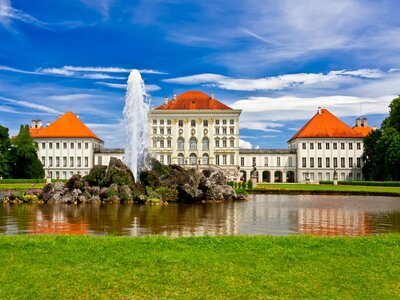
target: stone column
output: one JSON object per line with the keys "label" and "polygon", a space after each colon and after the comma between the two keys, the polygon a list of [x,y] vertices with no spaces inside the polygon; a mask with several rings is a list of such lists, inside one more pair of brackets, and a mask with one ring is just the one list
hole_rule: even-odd
{"label": "stone column", "polygon": [[275,171],[270,171],[270,183],[274,183],[275,181]]}
{"label": "stone column", "polygon": [[287,173],[282,171],[282,182],[285,183],[286,181],[286,179]]}

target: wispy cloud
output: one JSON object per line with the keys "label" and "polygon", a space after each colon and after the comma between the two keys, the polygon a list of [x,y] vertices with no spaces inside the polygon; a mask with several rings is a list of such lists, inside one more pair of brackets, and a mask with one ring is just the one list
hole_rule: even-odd
{"label": "wispy cloud", "polygon": [[106,21],[109,17],[110,10],[115,1],[113,0],[95,0],[97,1],[89,0],[79,0],[88,7],[94,9],[100,13]]}
{"label": "wispy cloud", "polygon": [[34,109],[52,114],[61,114],[61,112],[55,109],[48,106],[43,105],[30,102],[26,101],[18,100],[2,97],[0,97],[0,99],[7,102],[18,106],[23,107]]}
{"label": "wispy cloud", "polygon": [[12,20],[13,21],[14,20],[33,25],[37,27],[46,28],[47,28],[47,24],[28,14],[21,10],[16,9],[11,6],[11,2],[8,0],[0,0],[0,24],[1,24],[6,27],[10,28]]}
{"label": "wispy cloud", "polygon": [[[125,89],[127,88],[127,84],[121,84],[106,82],[96,82],[96,84],[97,84],[113,88],[121,89]],[[161,87],[155,84],[147,84],[145,85],[147,93],[148,92],[153,92],[161,90]]]}
{"label": "wispy cloud", "polygon": [[[129,73],[131,72],[133,68],[108,67],[92,67],[72,66],[66,66],[57,69],[60,70],[79,72],[93,72],[112,73]],[[155,70],[149,69],[138,69],[139,72],[143,74],[155,74],[166,75],[167,73]]]}

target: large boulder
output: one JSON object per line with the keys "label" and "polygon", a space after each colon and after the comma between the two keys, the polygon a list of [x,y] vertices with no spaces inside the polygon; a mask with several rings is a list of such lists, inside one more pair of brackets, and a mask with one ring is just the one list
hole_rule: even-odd
{"label": "large boulder", "polygon": [[121,202],[129,202],[133,200],[131,188],[127,185],[123,185],[118,188],[119,199],[120,197]]}
{"label": "large boulder", "polygon": [[203,197],[203,192],[195,187],[192,186],[186,183],[187,184],[182,185],[177,187],[178,192],[178,196],[179,200],[187,202],[195,202],[200,201]]}
{"label": "large boulder", "polygon": [[108,187],[112,184],[116,184],[120,186],[124,185],[128,185],[130,186],[135,184],[135,180],[133,174],[129,168],[119,159],[112,157],[108,166],[105,173],[105,183]]}
{"label": "large boulder", "polygon": [[39,197],[41,199],[45,202],[54,202],[59,201],[64,193],[64,184],[60,182],[56,182],[54,183],[49,183],[45,185]]}
{"label": "large boulder", "polygon": [[83,180],[81,175],[77,174],[75,174],[66,182],[65,187],[69,189],[69,190],[78,189],[82,189],[84,186],[84,180]]}
{"label": "large boulder", "polygon": [[97,165],[90,170],[89,174],[85,176],[85,180],[92,186],[100,186],[98,187],[104,186],[105,182],[105,181],[107,166]]}

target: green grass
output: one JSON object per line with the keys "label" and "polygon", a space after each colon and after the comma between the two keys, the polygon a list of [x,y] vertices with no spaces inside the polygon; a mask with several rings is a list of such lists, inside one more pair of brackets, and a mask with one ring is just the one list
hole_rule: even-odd
{"label": "green grass", "polygon": [[22,190],[32,188],[43,188],[45,184],[46,183],[0,183],[0,190]]}
{"label": "green grass", "polygon": [[161,237],[132,238],[126,237],[32,236],[0,236],[0,299],[194,299],[265,299],[276,298],[297,299],[301,298],[330,299],[382,299],[395,298],[400,295],[400,235],[352,238],[326,238],[303,236],[281,237],[209,237],[172,239]]}
{"label": "green grass", "polygon": [[259,184],[252,190],[271,190],[294,191],[315,191],[338,192],[353,192],[376,193],[383,193],[400,194],[400,187],[374,186],[368,186],[346,185],[337,185],[337,186],[322,184]]}

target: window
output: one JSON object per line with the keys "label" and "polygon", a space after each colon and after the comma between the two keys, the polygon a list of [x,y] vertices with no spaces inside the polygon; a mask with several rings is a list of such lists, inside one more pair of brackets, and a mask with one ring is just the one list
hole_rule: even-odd
{"label": "window", "polygon": [[49,149],[52,149],[53,147],[53,143],[50,142],[49,145]]}
{"label": "window", "polygon": [[45,158],[43,155],[41,158],[42,165],[45,166]]}
{"label": "window", "polygon": [[152,131],[154,135],[157,134],[157,129],[158,128],[154,127],[153,126]]}
{"label": "window", "polygon": [[342,150],[345,149],[345,143],[341,143],[341,148]]}
{"label": "window", "polygon": [[56,149],[60,149],[60,143],[58,141],[56,144]]}
{"label": "window", "polygon": [[357,168],[360,168],[361,166],[361,159],[359,156],[357,159]]}
{"label": "window", "polygon": [[46,148],[45,143],[42,143],[42,149],[45,149]]}
{"label": "window", "polygon": [[314,148],[314,143],[310,143],[310,149],[313,150]]}
{"label": "window", "polygon": [[183,120],[179,120],[178,123],[178,125],[179,127],[183,127]]}
{"label": "window", "polygon": [[81,143],[78,143],[78,149],[81,149]]}
{"label": "window", "polygon": [[220,163],[219,157],[220,159],[219,155],[216,155],[216,159],[215,157],[216,161],[216,165],[219,165]]}
{"label": "window", "polygon": [[341,179],[343,182],[346,178],[345,173],[341,173]]}
{"label": "window", "polygon": [[306,149],[306,143],[302,143],[302,149]]}
{"label": "window", "polygon": [[223,127],[223,134],[226,135],[227,133],[227,128],[225,127]]}
{"label": "window", "polygon": [[81,167],[81,157],[77,157],[77,167]]}
{"label": "window", "polygon": [[312,156],[310,159],[310,168],[314,168],[314,159]]}
{"label": "window", "polygon": [[232,137],[230,140],[230,147],[233,148],[234,146],[234,141],[235,141]]}
{"label": "window", "polygon": [[351,171],[349,174],[349,180],[353,180],[353,174]]}
{"label": "window", "polygon": [[322,149],[322,143],[317,143],[318,149]]}
{"label": "window", "polygon": [[59,179],[59,171],[56,171],[56,178]]}
{"label": "window", "polygon": [[349,159],[349,167],[352,168],[353,166],[353,159],[351,156]]}
{"label": "window", "polygon": [[320,157],[317,158],[318,168],[322,168],[322,158]]}
{"label": "window", "polygon": [[157,120],[155,119],[153,119],[153,125],[157,125]]}
{"label": "window", "polygon": [[330,168],[330,159],[328,156],[326,159],[326,168]]}
{"label": "window", "polygon": [[89,147],[89,143],[86,142],[85,145],[85,149],[88,149]]}
{"label": "window", "polygon": [[171,119],[168,119],[167,121],[167,125],[171,125],[172,124]]}
{"label": "window", "polygon": [[167,141],[167,147],[170,148],[172,147],[172,143],[170,139],[168,140]]}
{"label": "window", "polygon": [[70,167],[74,167],[74,157],[70,157]]}
{"label": "window", "polygon": [[306,168],[307,164],[306,163],[306,159],[304,156],[302,159],[302,167],[305,168]]}
{"label": "window", "polygon": [[164,164],[164,155],[160,155],[160,156],[159,160],[161,164]]}
{"label": "window", "polygon": [[225,137],[223,140],[223,148],[226,148],[227,146],[227,141]]}
{"label": "window", "polygon": [[329,150],[330,148],[330,144],[328,143],[326,143],[326,149]]}
{"label": "window", "polygon": [[157,141],[155,140],[153,140],[153,148],[157,148]]}
{"label": "window", "polygon": [[220,146],[220,141],[221,140],[217,139],[215,141],[216,148],[219,148]]}
{"label": "window", "polygon": [[230,155],[230,165],[234,165],[235,164],[234,161],[234,155]]}
{"label": "window", "polygon": [[63,179],[67,179],[67,172],[65,171],[63,171]]}
{"label": "window", "polygon": [[253,156],[252,161],[253,166],[256,166],[256,157],[254,157]]}
{"label": "window", "polygon": [[232,127],[230,127],[230,134],[234,134],[234,128]]}
{"label": "window", "polygon": [[325,177],[326,181],[330,181],[330,173],[326,173],[326,179]]}
{"label": "window", "polygon": [[345,158],[341,158],[341,168],[345,168]]}
{"label": "window", "polygon": [[[227,165],[227,155],[223,155],[223,165]],[[224,119],[224,121],[225,121],[225,120]]]}
{"label": "window", "polygon": [[190,151],[191,150],[197,150],[197,139],[193,137],[189,140]]}
{"label": "window", "polygon": [[353,143],[349,143],[349,149],[352,150],[353,148]]}
{"label": "window", "polygon": [[204,127],[208,127],[208,120],[203,120],[203,125]]}
{"label": "window", "polygon": [[202,139],[202,150],[204,151],[208,151],[209,149],[209,139],[205,137]]}
{"label": "window", "polygon": [[167,164],[170,165],[171,163],[171,155],[167,155]]}
{"label": "window", "polygon": [[268,166],[268,157],[265,157],[264,160],[264,166]]}
{"label": "window", "polygon": [[227,120],[225,119],[222,121],[223,125],[226,125],[227,124]]}
{"label": "window", "polygon": [[63,149],[67,149],[67,143],[65,141],[63,144]]}
{"label": "window", "polygon": [[163,135],[164,135],[164,128],[160,128],[160,134]]}
{"label": "window", "polygon": [[56,157],[56,167],[59,167],[60,165],[60,157]]}
{"label": "window", "polygon": [[217,119],[215,122],[216,125],[219,125],[220,123],[219,119],[218,121]]}
{"label": "window", "polygon": [[293,157],[291,156],[289,156],[288,161],[288,166],[291,167],[293,166]]}
{"label": "window", "polygon": [[70,148],[73,149],[74,149],[74,143],[70,143]]}
{"label": "window", "polygon": [[234,123],[234,119],[230,119],[230,124],[233,125]]}
{"label": "window", "polygon": [[160,140],[160,148],[164,148],[164,140]]}
{"label": "window", "polygon": [[98,156],[97,163],[98,165],[102,165],[102,156]]}
{"label": "window", "polygon": [[220,134],[220,132],[219,127],[216,127],[215,130],[215,134]]}
{"label": "window", "polygon": [[280,167],[281,163],[281,158],[279,157],[277,157],[277,166]]}
{"label": "window", "polygon": [[160,125],[164,125],[164,120],[162,120],[164,119],[160,120]]}
{"label": "window", "polygon": [[63,159],[63,167],[67,167],[67,157],[64,156]]}
{"label": "window", "polygon": [[191,120],[191,127],[195,127],[196,125],[196,121],[195,120]]}
{"label": "window", "polygon": [[184,150],[184,140],[181,136],[179,139],[178,137],[177,144],[177,149],[180,150]]}
{"label": "window", "polygon": [[87,157],[85,157],[84,160],[85,167],[88,167],[89,165],[89,158]]}
{"label": "window", "polygon": [[204,165],[208,165],[209,163],[209,158],[208,154],[204,153],[206,154],[203,154],[202,159],[202,164]]}
{"label": "window", "polygon": [[317,175],[318,177],[318,181],[322,181],[322,173],[319,172]]}
{"label": "window", "polygon": [[337,143],[335,143],[337,142],[333,143],[333,149],[336,150],[337,148]]}
{"label": "window", "polygon": [[361,143],[357,143],[357,150],[360,150],[361,148]]}
{"label": "window", "polygon": [[336,168],[338,167],[338,161],[337,157],[334,157],[333,160],[333,167]]}
{"label": "window", "polygon": [[53,165],[53,157],[49,157],[49,167],[52,167]]}
{"label": "window", "polygon": [[178,153],[178,165],[183,165],[184,163],[184,156],[181,152],[179,155]]}
{"label": "window", "polygon": [[241,166],[244,166],[244,161],[245,163],[244,158],[245,157],[241,157],[240,159],[241,163]]}
{"label": "window", "polygon": [[167,129],[167,134],[170,135],[171,135],[171,129],[169,126]]}

